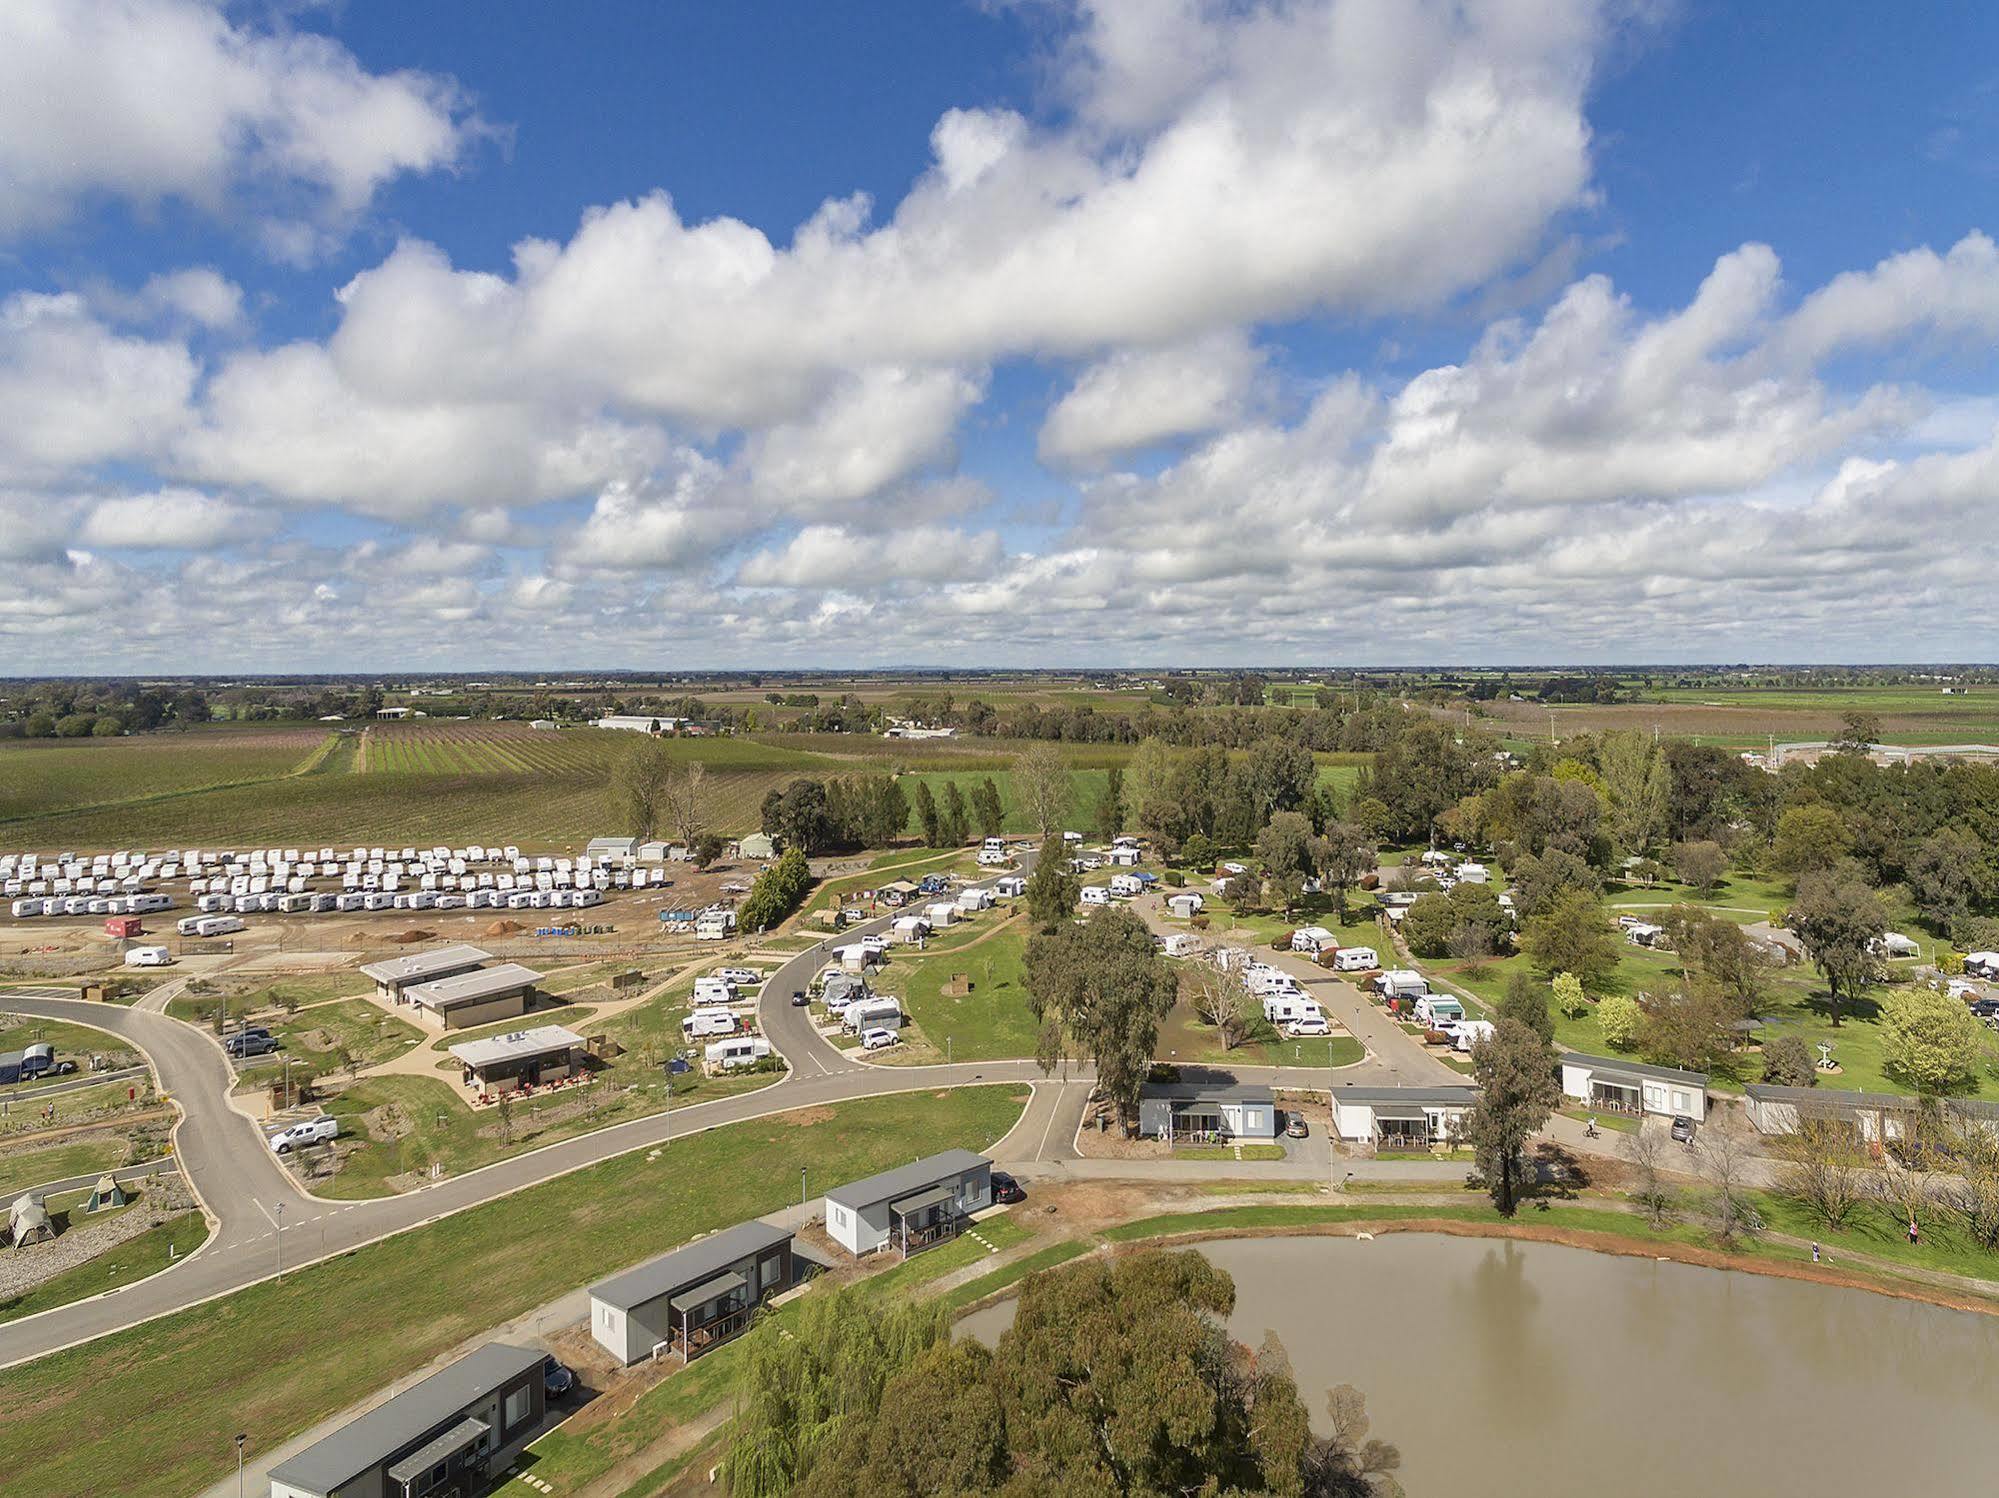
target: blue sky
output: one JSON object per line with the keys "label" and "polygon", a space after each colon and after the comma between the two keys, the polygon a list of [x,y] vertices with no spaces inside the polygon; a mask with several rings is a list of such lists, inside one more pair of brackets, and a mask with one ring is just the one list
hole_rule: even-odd
{"label": "blue sky", "polygon": [[1685,3],[1097,0],[806,6],[214,6],[198,0],[23,0],[0,19],[0,640],[18,669],[56,671],[979,664],[1961,659],[1991,656],[1999,214],[1999,20],[1983,7]]}

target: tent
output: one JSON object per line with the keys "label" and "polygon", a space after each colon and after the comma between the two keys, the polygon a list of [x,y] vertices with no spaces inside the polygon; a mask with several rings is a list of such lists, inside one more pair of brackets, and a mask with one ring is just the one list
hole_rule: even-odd
{"label": "tent", "polygon": [[54,1228],[42,1199],[32,1193],[24,1193],[11,1204],[9,1216],[11,1244],[16,1247],[52,1240],[55,1236]]}
{"label": "tent", "polygon": [[105,1209],[126,1206],[132,1198],[111,1173],[107,1172],[97,1181],[85,1210],[92,1213]]}

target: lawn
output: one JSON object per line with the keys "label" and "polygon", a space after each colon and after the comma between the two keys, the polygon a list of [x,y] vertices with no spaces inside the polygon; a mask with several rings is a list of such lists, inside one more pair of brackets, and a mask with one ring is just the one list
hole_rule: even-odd
{"label": "lawn", "polygon": [[[956,1061],[1032,1057],[1039,1026],[1028,1006],[1024,957],[1027,935],[1024,921],[1015,921],[1008,929],[964,951],[931,952],[903,957],[904,948],[894,948],[895,959],[884,969],[877,986],[899,997],[919,1036],[942,1057],[949,1037],[951,1055]],[[960,997],[945,992],[955,974],[967,974],[971,990]]]}
{"label": "lawn", "polygon": [[364,1069],[404,1054],[429,1038],[423,1030],[387,1012],[368,998],[348,998],[314,1005],[268,1021],[281,1050],[243,1063],[244,1084],[253,1088],[267,1085],[283,1076],[286,1059],[291,1060],[290,1077],[294,1085],[306,1078],[328,1077]]}
{"label": "lawn", "polygon": [[[103,1056],[119,1067],[140,1061],[138,1052],[111,1034],[89,1026],[39,1018],[6,1015],[0,1017],[0,1051],[17,1051],[32,1043],[45,1042],[53,1045],[57,1058],[75,1060],[82,1072],[89,1055]],[[9,1084],[4,1090],[4,1096],[31,1096],[38,1083]],[[75,1079],[71,1077],[46,1076],[39,1084],[45,1086]],[[0,1006],[4,1006],[4,997],[0,997]]]}
{"label": "lawn", "polygon": [[1216,1161],[1247,1161],[1266,1162],[1283,1160],[1286,1156],[1282,1146],[1273,1144],[1247,1144],[1239,1146],[1205,1145],[1193,1146],[1175,1146],[1172,1158],[1187,1160]]}
{"label": "lawn", "polygon": [[[32,1089],[0,1092],[0,1136],[10,1140],[29,1135],[44,1128],[63,1128],[87,1121],[113,1122],[121,1114],[150,1107],[154,1100],[150,1079],[144,1075],[125,1080],[98,1084],[59,1094],[50,1094]],[[50,1104],[56,1109],[53,1121],[45,1121],[40,1110]]]}
{"label": "lawn", "polygon": [[73,1139],[64,1143],[0,1155],[0,1200],[9,1202],[25,1188],[53,1181],[95,1174],[127,1163],[131,1152],[126,1139],[107,1132]]}
{"label": "lawn", "polygon": [[15,1320],[134,1283],[194,1251],[208,1237],[207,1223],[199,1211],[189,1210],[10,1299],[0,1299],[0,1322]]}
{"label": "lawn", "polygon": [[679,1142],[653,1162],[638,1153],[599,1164],[198,1307],[0,1373],[0,1471],[33,1470],[38,1495],[100,1495],[112,1470],[124,1498],[168,1498],[200,1490],[228,1475],[233,1433],[249,1432],[253,1450],[266,1450],[451,1348],[570,1290],[704,1233],[795,1202],[801,1165],[822,1185],[874,1174],[925,1150],[989,1147],[1017,1121],[1026,1089],[990,1086],[871,1099],[737,1124]]}
{"label": "lawn", "polygon": [[1161,1025],[1154,1051],[1156,1058],[1173,1063],[1210,1063],[1328,1068],[1348,1065],[1363,1059],[1365,1052],[1361,1044],[1350,1036],[1289,1038],[1268,1022],[1258,1018],[1247,1037],[1232,1050],[1224,1048],[1217,1030],[1197,1017],[1192,1002],[1192,969],[1175,963],[1182,976],[1181,994]]}

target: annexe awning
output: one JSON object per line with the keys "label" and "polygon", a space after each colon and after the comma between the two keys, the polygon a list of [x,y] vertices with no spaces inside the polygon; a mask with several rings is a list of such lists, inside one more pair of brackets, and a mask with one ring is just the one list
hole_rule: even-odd
{"label": "annexe awning", "polygon": [[952,1200],[956,1194],[956,1184],[940,1184],[923,1191],[892,1201],[889,1205],[892,1213],[906,1217],[931,1206]]}
{"label": "annexe awning", "polygon": [[404,1487],[422,1476],[436,1465],[472,1446],[491,1429],[485,1422],[473,1417],[466,1417],[390,1467],[387,1475],[392,1482]]}
{"label": "annexe awning", "polygon": [[1422,1122],[1427,1120],[1426,1110],[1420,1106],[1402,1105],[1373,1105],[1372,1112],[1376,1121]]}
{"label": "annexe awning", "polygon": [[747,1280],[741,1273],[729,1271],[670,1298],[668,1304],[673,1311],[683,1313],[696,1309],[734,1291],[747,1287]]}

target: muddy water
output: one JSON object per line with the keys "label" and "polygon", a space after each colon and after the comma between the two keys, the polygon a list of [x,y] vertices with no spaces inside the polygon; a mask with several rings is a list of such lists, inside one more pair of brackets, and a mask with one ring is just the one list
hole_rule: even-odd
{"label": "muddy water", "polygon": [[[1253,1346],[1277,1330],[1316,1418],[1327,1387],[1349,1381],[1365,1391],[1376,1434],[1399,1445],[1410,1498],[1450,1494],[1616,1495],[1620,1498],[1691,1498],[1697,1495],[1931,1495],[1989,1493],[1999,1486],[1999,1320],[1865,1293],[1540,1244],[1403,1234],[1370,1241],[1305,1237],[1216,1241],[1201,1249],[1237,1282],[1232,1334]],[[1010,1302],[967,1318],[966,1331],[995,1339],[1013,1314]]]}

